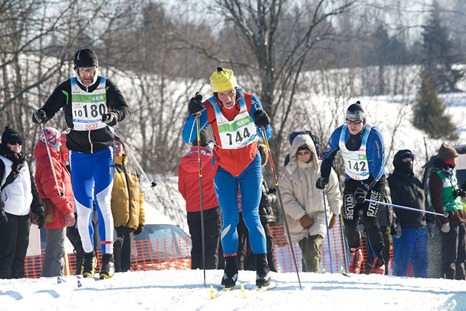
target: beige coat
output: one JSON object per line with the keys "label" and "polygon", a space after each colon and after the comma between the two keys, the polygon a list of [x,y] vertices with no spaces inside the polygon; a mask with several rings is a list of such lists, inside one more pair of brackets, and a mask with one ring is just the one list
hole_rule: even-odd
{"label": "beige coat", "polygon": [[[299,135],[295,137],[290,148],[290,160],[286,167],[280,172],[280,191],[282,198],[292,241],[294,242],[299,241],[308,236],[321,235],[326,237],[326,229],[322,191],[315,186],[317,180],[320,176],[320,168],[321,162],[317,157],[314,143],[309,135]],[[333,168],[329,178],[329,183],[326,187],[326,196],[327,220],[330,221],[332,214],[339,215],[342,203],[342,199],[337,176]],[[305,143],[311,151],[312,155],[312,159],[309,163],[305,163],[297,159],[296,154],[298,148]],[[314,222],[312,226],[305,230],[298,220],[308,213]]]}

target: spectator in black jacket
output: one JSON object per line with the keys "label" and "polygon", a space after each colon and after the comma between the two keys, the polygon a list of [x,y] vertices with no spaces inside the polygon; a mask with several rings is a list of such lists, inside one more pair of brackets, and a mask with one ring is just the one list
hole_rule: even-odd
{"label": "spectator in black jacket", "polygon": [[[411,262],[413,277],[427,277],[428,256],[426,223],[424,214],[420,212],[416,212],[398,208],[395,209],[397,227],[396,234],[393,239],[394,267],[393,274],[397,276],[406,276],[409,264]],[[396,153],[393,161],[394,171],[388,178],[391,195],[392,203],[399,205],[415,208],[421,210],[425,210],[425,198],[423,188],[421,182],[413,173],[413,162],[415,157],[410,150],[400,150]]]}

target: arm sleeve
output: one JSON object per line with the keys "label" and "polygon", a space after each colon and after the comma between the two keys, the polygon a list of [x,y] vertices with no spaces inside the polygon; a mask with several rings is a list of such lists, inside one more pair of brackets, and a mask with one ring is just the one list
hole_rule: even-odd
{"label": "arm sleeve", "polygon": [[[182,132],[182,137],[184,142],[189,143],[193,142],[197,137],[197,132],[196,117],[188,113]],[[207,118],[207,110],[205,109],[200,112],[199,120],[200,122],[200,130],[202,130],[207,124],[208,119]],[[205,104],[207,102],[204,102],[204,106]]]}
{"label": "arm sleeve", "polygon": [[44,123],[53,118],[56,113],[63,107],[68,103],[69,97],[70,92],[67,90],[71,90],[71,84],[69,79],[59,85],[53,92],[49,98],[46,101],[44,105],[41,109],[46,112],[46,118]]}
{"label": "arm sleeve", "polygon": [[[436,173],[432,173],[430,176],[429,181],[429,189],[431,198],[431,202],[432,206],[437,213],[441,213],[441,214],[445,213],[445,208],[443,204],[442,197],[443,187],[443,183],[440,177]],[[445,220],[443,223],[447,222],[445,217],[438,217],[439,219],[442,218]]]}
{"label": "arm sleeve", "polygon": [[130,116],[131,112],[127,103],[123,95],[118,87],[109,80],[107,79],[106,83],[107,91],[107,102],[112,112],[115,112],[117,116],[117,121],[119,122]]}
{"label": "arm sleeve", "polygon": [[33,212],[37,214],[44,211],[44,208],[41,200],[39,196],[39,193],[36,186],[34,179],[34,178],[31,173],[30,175],[31,183],[31,192],[33,199],[30,207]]}
{"label": "arm sleeve", "polygon": [[330,208],[333,214],[335,215],[339,215],[340,213],[341,208],[342,204],[342,199],[341,192],[339,186],[338,177],[336,173],[332,168],[329,178],[329,183],[326,189],[326,193],[329,203]]}
{"label": "arm sleeve", "polygon": [[328,178],[330,177],[333,162],[339,149],[339,140],[342,127],[340,127],[334,131],[331,136],[327,145],[327,151],[323,154],[321,166],[321,177]]}
{"label": "arm sleeve", "polygon": [[281,186],[279,190],[283,201],[283,206],[285,211],[287,215],[296,220],[301,219],[306,214],[305,210],[301,205],[296,199],[294,195],[292,187],[291,182],[283,171],[280,178]]}
{"label": "arm sleeve", "polygon": [[376,128],[372,128],[372,132],[369,138],[367,145],[368,164],[371,175],[364,183],[368,186],[367,190],[371,189],[380,178],[385,175],[385,158],[384,143],[383,138],[380,131]]}
{"label": "arm sleeve", "polygon": [[[252,101],[250,115],[253,121],[255,122],[254,113],[257,110],[264,110],[258,98],[254,95],[252,97]],[[270,124],[265,127],[265,132],[268,140],[269,139],[273,136],[273,130]],[[263,137],[262,129],[259,127],[257,127],[257,131],[262,139]]]}

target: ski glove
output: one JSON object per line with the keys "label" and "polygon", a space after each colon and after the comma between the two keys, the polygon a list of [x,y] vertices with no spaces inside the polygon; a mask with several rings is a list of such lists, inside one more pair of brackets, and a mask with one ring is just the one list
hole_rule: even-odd
{"label": "ski glove", "polygon": [[200,112],[204,109],[204,107],[202,103],[202,95],[196,93],[195,97],[191,98],[191,99],[188,106],[188,110],[191,115],[195,115]]}
{"label": "ski glove", "polygon": [[270,118],[267,113],[263,110],[256,110],[253,115],[255,120],[255,125],[260,127],[264,127],[270,124],[271,122]]}
{"label": "ski glove", "polygon": [[365,200],[367,195],[367,191],[362,187],[360,187],[356,189],[353,196],[353,200],[356,204],[360,204],[364,203]]}
{"label": "ski glove", "polygon": [[8,223],[8,218],[3,209],[0,209],[0,226],[4,225]]}
{"label": "ski glove", "polygon": [[450,230],[450,224],[448,223],[446,223],[441,226],[441,231],[445,233],[448,233]]}
{"label": "ski glove", "polygon": [[41,124],[44,123],[47,117],[46,112],[44,110],[40,109],[38,110],[36,110],[33,114],[33,122],[37,124]]}
{"label": "ski glove", "polygon": [[37,221],[38,227],[39,229],[43,227],[45,223],[45,215],[43,210],[40,211],[36,213],[37,217]]}
{"label": "ski glove", "polygon": [[144,229],[144,225],[140,224],[136,230],[134,232],[135,235],[139,235],[143,230]]}
{"label": "ski glove", "polygon": [[117,121],[117,118],[116,113],[112,112],[101,115],[103,116],[102,117],[102,122],[103,122],[111,126],[112,126],[116,125]]}
{"label": "ski glove", "polygon": [[329,179],[324,177],[319,177],[316,182],[316,186],[318,189],[322,189],[322,191],[329,182]]}

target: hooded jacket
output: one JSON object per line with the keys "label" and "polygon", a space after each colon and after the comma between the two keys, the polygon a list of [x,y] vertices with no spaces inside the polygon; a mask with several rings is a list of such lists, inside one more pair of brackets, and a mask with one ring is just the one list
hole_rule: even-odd
{"label": "hooded jacket", "polygon": [[[281,172],[280,177],[280,191],[282,198],[292,241],[299,241],[309,236],[320,235],[325,237],[326,233],[326,229],[322,191],[315,187],[316,181],[320,176],[320,167],[321,161],[318,159],[314,143],[309,135],[298,135],[294,139],[290,148],[290,161]],[[326,188],[326,195],[327,219],[330,219],[332,213],[339,216],[342,203],[342,199],[337,176],[332,168],[329,178],[329,182]],[[298,148],[304,144],[308,147],[312,155],[312,159],[309,163],[305,163],[297,159],[296,154]],[[311,227],[304,229],[299,221],[305,214],[309,215],[312,219],[314,223]]]}
{"label": "hooded jacket", "polygon": [[136,173],[129,170],[127,166],[128,159],[126,155],[115,157],[115,168],[111,202],[111,206],[114,222],[114,227],[127,227],[136,230],[139,225],[145,225],[144,197],[142,192],[140,192],[140,180]]}
{"label": "hooded jacket", "polygon": [[[55,207],[55,213],[52,222],[43,226],[47,229],[59,229],[65,227],[65,223],[64,216],[69,214],[74,213],[74,199],[72,189],[70,173],[64,163],[62,162],[58,151],[53,148],[49,148],[57,180],[57,185],[55,182],[45,143],[39,141],[36,145],[34,151],[34,156],[36,160],[36,172],[34,178],[41,200],[49,199]],[[59,197],[58,195],[59,191],[63,193],[63,196]],[[58,183],[59,189],[56,188]]]}
{"label": "hooded jacket", "polygon": [[[192,147],[188,153],[180,159],[180,163],[178,169],[178,188],[186,203],[186,208],[187,212],[200,212],[200,186],[199,179],[198,156],[197,147]],[[214,176],[214,169],[212,163],[212,153],[209,148],[201,147],[202,179],[203,203],[203,209],[205,210],[214,208],[219,206],[214,189],[214,184],[213,180]]]}

